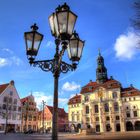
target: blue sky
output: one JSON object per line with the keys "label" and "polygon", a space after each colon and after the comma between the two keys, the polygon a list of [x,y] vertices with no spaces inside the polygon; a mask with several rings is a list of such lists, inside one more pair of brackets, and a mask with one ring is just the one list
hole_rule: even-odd
{"label": "blue sky", "polygon": [[[69,98],[73,96],[73,94],[80,92],[80,88],[86,84],[91,80],[95,81],[96,69],[97,64],[96,59],[98,55],[98,48],[100,48],[105,60],[105,64],[108,70],[108,75],[113,77],[122,83],[125,88],[131,84],[140,89],[140,51],[137,47],[137,42],[139,39],[131,27],[130,19],[135,15],[133,5],[134,0],[89,0],[76,1],[76,0],[31,0],[30,1],[26,0],[1,0],[0,3],[0,83],[6,83],[13,79],[21,98],[29,95],[31,91],[35,96],[38,103],[43,99],[46,100],[47,104],[52,104],[53,92],[53,77],[51,72],[44,72],[38,68],[30,67],[25,52],[25,42],[23,36],[25,32],[30,30],[30,26],[36,22],[39,27],[39,32],[43,34],[44,36],[38,55],[36,59],[51,59],[54,55],[55,48],[54,39],[51,34],[49,25],[48,18],[58,5],[67,2],[73,12],[77,14],[78,17],[75,28],[79,34],[81,39],[86,40],[82,58],[76,71],[65,74],[61,74],[59,82],[59,105],[67,110],[66,104]],[[67,51],[63,59],[70,63],[67,57]]]}

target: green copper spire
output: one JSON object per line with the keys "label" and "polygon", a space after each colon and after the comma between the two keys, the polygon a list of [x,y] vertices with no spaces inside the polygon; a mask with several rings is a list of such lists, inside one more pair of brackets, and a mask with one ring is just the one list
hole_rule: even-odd
{"label": "green copper spire", "polygon": [[105,66],[104,65],[104,59],[101,54],[100,49],[99,50],[99,54],[97,60],[97,64],[96,75],[96,79],[97,83],[102,83],[106,82],[108,78],[107,75],[107,70]]}

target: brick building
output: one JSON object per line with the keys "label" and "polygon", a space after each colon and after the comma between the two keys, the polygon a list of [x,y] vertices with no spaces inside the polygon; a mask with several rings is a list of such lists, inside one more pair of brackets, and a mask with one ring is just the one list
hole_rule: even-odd
{"label": "brick building", "polygon": [[[44,120],[44,130],[52,131],[52,121],[53,111],[53,107],[51,106],[46,105],[44,108],[44,118],[43,115],[43,111],[41,111],[39,112],[39,116],[38,127],[40,130],[41,132],[43,129],[43,118]],[[58,127],[59,131],[65,131],[67,129],[68,125],[68,115],[63,108],[58,108]]]}

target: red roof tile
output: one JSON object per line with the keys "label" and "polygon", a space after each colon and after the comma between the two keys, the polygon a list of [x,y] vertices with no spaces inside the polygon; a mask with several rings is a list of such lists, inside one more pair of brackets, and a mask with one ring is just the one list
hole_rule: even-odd
{"label": "red roof tile", "polygon": [[81,103],[81,95],[77,95],[77,93],[75,96],[70,99],[69,100],[68,105],[72,104]]}
{"label": "red roof tile", "polygon": [[[64,109],[62,108],[58,108],[58,116],[61,117],[66,117],[67,115]],[[46,106],[50,111],[53,115],[53,107],[51,106],[46,105]]]}
{"label": "red roof tile", "polygon": [[108,79],[105,83],[101,84],[100,84],[96,82],[91,82],[86,85],[87,86],[82,87],[81,94],[92,92],[93,92],[99,87],[103,87],[107,89],[120,88],[121,88],[121,84],[116,80],[112,79]]}
{"label": "red roof tile", "polygon": [[126,88],[122,88],[121,95],[121,97],[125,97],[136,96],[140,96],[140,90],[137,89],[133,87],[130,87]]}
{"label": "red roof tile", "polygon": [[6,89],[9,84],[2,84],[4,85],[0,85],[0,94]]}

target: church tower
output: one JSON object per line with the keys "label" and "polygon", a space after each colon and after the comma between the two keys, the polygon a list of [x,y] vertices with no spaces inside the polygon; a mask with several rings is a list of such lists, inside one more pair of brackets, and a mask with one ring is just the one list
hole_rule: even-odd
{"label": "church tower", "polygon": [[105,66],[104,65],[104,59],[101,55],[100,51],[99,50],[99,55],[97,59],[97,63],[96,76],[96,82],[100,84],[101,84],[107,81],[108,77],[107,76],[107,70]]}

